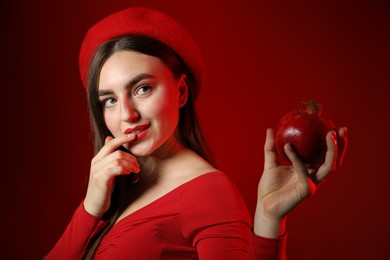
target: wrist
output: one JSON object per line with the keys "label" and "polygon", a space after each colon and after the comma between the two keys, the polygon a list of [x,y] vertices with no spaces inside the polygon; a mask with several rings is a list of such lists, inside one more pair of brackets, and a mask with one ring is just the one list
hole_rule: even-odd
{"label": "wrist", "polygon": [[83,206],[85,211],[89,214],[96,218],[101,219],[104,213],[96,207],[92,206],[93,204],[88,201],[88,198],[85,198],[83,202]]}
{"label": "wrist", "polygon": [[286,223],[287,217],[279,218],[267,215],[260,209],[256,209],[256,211],[254,221],[254,233],[258,236],[264,237],[267,238],[277,238],[285,234],[286,230]]}

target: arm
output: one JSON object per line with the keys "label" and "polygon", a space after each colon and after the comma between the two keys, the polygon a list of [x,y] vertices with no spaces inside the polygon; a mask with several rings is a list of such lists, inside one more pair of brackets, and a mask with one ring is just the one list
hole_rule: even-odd
{"label": "arm", "polygon": [[76,209],[76,210],[71,220],[63,234],[54,247],[49,253],[46,257],[47,260],[54,259],[81,259],[83,255],[86,246],[92,233],[93,233],[99,222],[99,220],[86,212],[82,204]]}
{"label": "arm", "polygon": [[286,245],[287,235],[285,234],[277,238],[268,238],[262,237],[252,233],[251,246],[251,250],[250,259],[263,260],[285,260]]}
{"label": "arm", "polygon": [[208,175],[208,178],[201,178],[202,182],[191,186],[183,193],[182,218],[183,237],[187,238],[188,240],[197,251],[200,260],[229,259],[262,259],[266,260],[271,259],[276,259],[278,252],[284,248],[285,240],[285,236],[279,239],[272,239],[255,236],[252,231],[252,223],[250,215],[245,202],[233,182],[222,173]]}
{"label": "arm", "polygon": [[258,187],[258,199],[254,221],[254,233],[265,238],[277,238],[285,234],[286,230],[285,224],[288,214],[302,202],[314,194],[322,180],[335,170],[337,166],[341,164],[347,145],[346,128],[341,128],[337,131],[330,131],[326,137],[327,147],[327,151],[325,161],[318,169],[308,168],[303,164],[296,153],[292,150],[290,145],[285,145],[285,151],[292,163],[292,166],[281,166],[277,161],[277,155],[274,142],[274,134],[272,129],[267,129],[267,136],[264,148],[265,154],[265,158],[264,171]]}
{"label": "arm", "polygon": [[97,225],[106,223],[100,219],[110,206],[114,179],[118,175],[129,174],[130,172],[139,173],[139,166],[135,157],[129,153],[117,150],[117,148],[125,143],[135,140],[135,135],[129,135],[116,138],[111,137],[107,137],[105,144],[92,160],[88,186],[86,196],[83,202],[76,211],[71,221],[60,239],[47,257],[47,259],[81,259],[90,239],[104,226]]}
{"label": "arm", "polygon": [[90,214],[100,219],[109,208],[111,203],[111,195],[113,190],[115,177],[132,173],[138,174],[140,171],[139,165],[136,157],[127,152],[116,150],[122,145],[133,141],[137,138],[134,134],[130,134],[114,138],[110,136],[106,137],[105,144],[92,160],[88,185],[86,196],[84,202],[84,209]]}
{"label": "arm", "polygon": [[198,236],[203,236],[203,238],[198,240],[196,246],[200,260],[228,259],[251,260],[277,260],[284,259],[283,256],[285,252],[286,240],[286,235],[276,239],[266,238],[254,235],[247,224],[248,223],[236,222],[231,223],[224,223],[220,225],[209,227],[201,232]]}

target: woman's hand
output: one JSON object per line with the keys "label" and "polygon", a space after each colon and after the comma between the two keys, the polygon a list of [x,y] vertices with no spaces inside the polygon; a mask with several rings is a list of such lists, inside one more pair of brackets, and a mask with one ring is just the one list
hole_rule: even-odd
{"label": "woman's hand", "polygon": [[275,238],[281,235],[285,232],[285,224],[286,216],[298,205],[304,200],[314,194],[319,185],[324,178],[341,164],[346,150],[347,145],[346,128],[341,128],[337,131],[331,131],[326,135],[327,149],[325,161],[319,168],[309,168],[305,166],[288,143],[284,147],[286,154],[292,163],[292,166],[284,166],[279,164],[277,160],[277,154],[274,141],[274,133],[272,129],[267,129],[267,135],[264,148],[265,154],[265,158],[264,171],[258,186],[258,199],[254,223],[254,231],[257,235],[271,238]]}
{"label": "woman's hand", "polygon": [[110,206],[110,201],[114,183],[114,178],[119,175],[134,173],[138,174],[140,170],[138,162],[135,156],[123,151],[115,150],[122,145],[133,141],[136,139],[136,135],[125,135],[117,138],[107,137],[105,141],[105,144],[92,160],[91,164],[89,182],[86,196],[84,202],[84,209],[90,214],[100,219]]}

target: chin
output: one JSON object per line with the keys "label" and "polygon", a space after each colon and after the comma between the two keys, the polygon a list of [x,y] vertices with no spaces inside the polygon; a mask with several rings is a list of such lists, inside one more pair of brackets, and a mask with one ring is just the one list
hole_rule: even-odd
{"label": "chin", "polygon": [[150,155],[153,151],[153,149],[152,149],[148,146],[140,144],[135,144],[129,148],[130,153],[137,157],[145,157]]}

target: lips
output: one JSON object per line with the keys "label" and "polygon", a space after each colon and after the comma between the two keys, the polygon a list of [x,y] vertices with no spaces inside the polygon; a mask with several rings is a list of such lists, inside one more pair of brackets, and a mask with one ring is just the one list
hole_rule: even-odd
{"label": "lips", "polygon": [[150,127],[150,122],[140,125],[136,126],[135,127],[126,129],[125,134],[133,134],[137,135]]}

